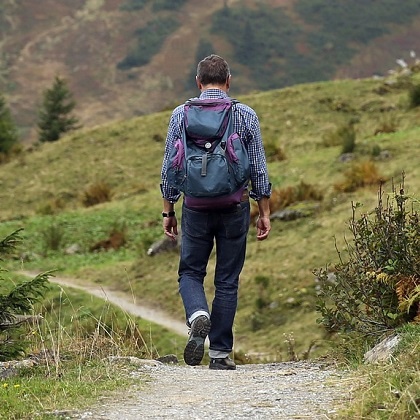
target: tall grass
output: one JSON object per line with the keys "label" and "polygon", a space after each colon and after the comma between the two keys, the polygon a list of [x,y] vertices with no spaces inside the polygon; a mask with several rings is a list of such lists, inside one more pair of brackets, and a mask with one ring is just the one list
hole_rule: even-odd
{"label": "tall grass", "polygon": [[17,368],[17,373],[0,381],[0,394],[2,402],[0,406],[0,417],[9,419],[32,418],[54,411],[79,409],[93,403],[99,396],[109,391],[120,391],[142,383],[131,378],[129,373],[137,369],[136,365],[127,365],[122,370],[121,365],[109,362],[111,356],[123,357],[128,356],[148,360],[171,352],[177,337],[170,334],[172,342],[168,346],[168,334],[159,327],[133,317],[123,311],[100,299],[91,297],[82,292],[51,285],[51,289],[45,300],[34,307],[34,313],[42,316],[42,320],[36,322],[26,328],[24,338],[29,345],[26,361],[21,368]]}

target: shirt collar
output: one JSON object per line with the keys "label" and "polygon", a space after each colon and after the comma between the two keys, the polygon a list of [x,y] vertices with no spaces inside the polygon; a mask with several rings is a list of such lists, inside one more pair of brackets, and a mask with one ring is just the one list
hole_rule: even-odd
{"label": "shirt collar", "polygon": [[206,90],[201,93],[199,99],[213,99],[226,98],[228,97],[227,93],[222,90],[216,88],[212,88]]}

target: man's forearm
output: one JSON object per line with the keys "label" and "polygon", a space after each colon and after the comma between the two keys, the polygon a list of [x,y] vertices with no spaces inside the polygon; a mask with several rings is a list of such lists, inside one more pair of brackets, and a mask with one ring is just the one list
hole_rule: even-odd
{"label": "man's forearm", "polygon": [[258,201],[259,217],[269,217],[270,215],[269,197],[263,197],[259,200]]}

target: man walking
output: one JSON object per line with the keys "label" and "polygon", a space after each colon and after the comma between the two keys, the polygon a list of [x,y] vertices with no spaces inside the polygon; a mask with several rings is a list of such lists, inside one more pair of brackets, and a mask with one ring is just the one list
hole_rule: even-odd
{"label": "man walking", "polygon": [[[184,351],[184,359],[186,364],[194,366],[200,364],[204,355],[204,341],[209,336],[210,369],[233,370],[237,367],[229,356],[233,348],[233,324],[237,306],[239,276],[245,260],[247,235],[250,221],[250,197],[258,202],[259,216],[256,224],[257,240],[265,240],[268,236],[271,228],[270,219],[269,199],[271,192],[258,118],[254,110],[245,104],[237,103],[232,108],[233,125],[247,151],[249,159],[251,189],[246,188],[239,203],[225,208],[209,209],[199,209],[187,207],[183,202],[181,223],[182,233],[180,259],[178,271],[179,290],[185,309],[187,324],[191,329],[189,339]],[[176,216],[174,207],[182,193],[169,184],[166,173],[170,154],[176,140],[182,137],[184,110],[184,104],[174,109],[169,124],[162,167],[163,227],[165,235],[175,240],[178,233]],[[228,98],[231,79],[228,63],[220,56],[210,55],[198,63],[196,80],[200,93],[199,100]],[[210,311],[204,289],[204,281],[210,254],[216,242],[215,292]]]}

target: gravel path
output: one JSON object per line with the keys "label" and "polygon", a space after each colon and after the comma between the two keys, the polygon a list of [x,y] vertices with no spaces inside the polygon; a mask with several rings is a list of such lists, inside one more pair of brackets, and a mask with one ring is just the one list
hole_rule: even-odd
{"label": "gravel path", "polygon": [[311,362],[287,362],[271,364],[245,365],[238,366],[236,371],[213,371],[204,366],[195,367],[172,365],[143,366],[134,372],[135,376],[144,377],[145,372],[150,379],[145,388],[118,399],[114,397],[104,399],[95,407],[71,418],[135,420],[142,419],[248,419],[335,419],[337,407],[349,398],[348,381],[344,374],[339,374],[334,368]]}
{"label": "gravel path", "polygon": [[[130,391],[104,398],[92,409],[81,412],[68,412],[54,413],[60,418],[99,420],[182,419],[212,420],[225,419],[309,419],[313,420],[337,418],[337,408],[348,400],[353,379],[332,367],[313,362],[293,362],[247,365],[238,365],[236,371],[214,371],[205,366],[170,365],[150,361],[140,367],[133,367],[132,375],[139,378],[142,390]],[[82,285],[77,279],[54,277],[49,280],[64,286],[77,288],[116,304],[129,313],[136,315],[160,324],[182,335],[186,335],[186,326],[182,321],[172,319],[166,314],[156,309],[129,300],[126,296],[98,285]],[[28,276],[35,276],[33,272],[20,272]]]}

